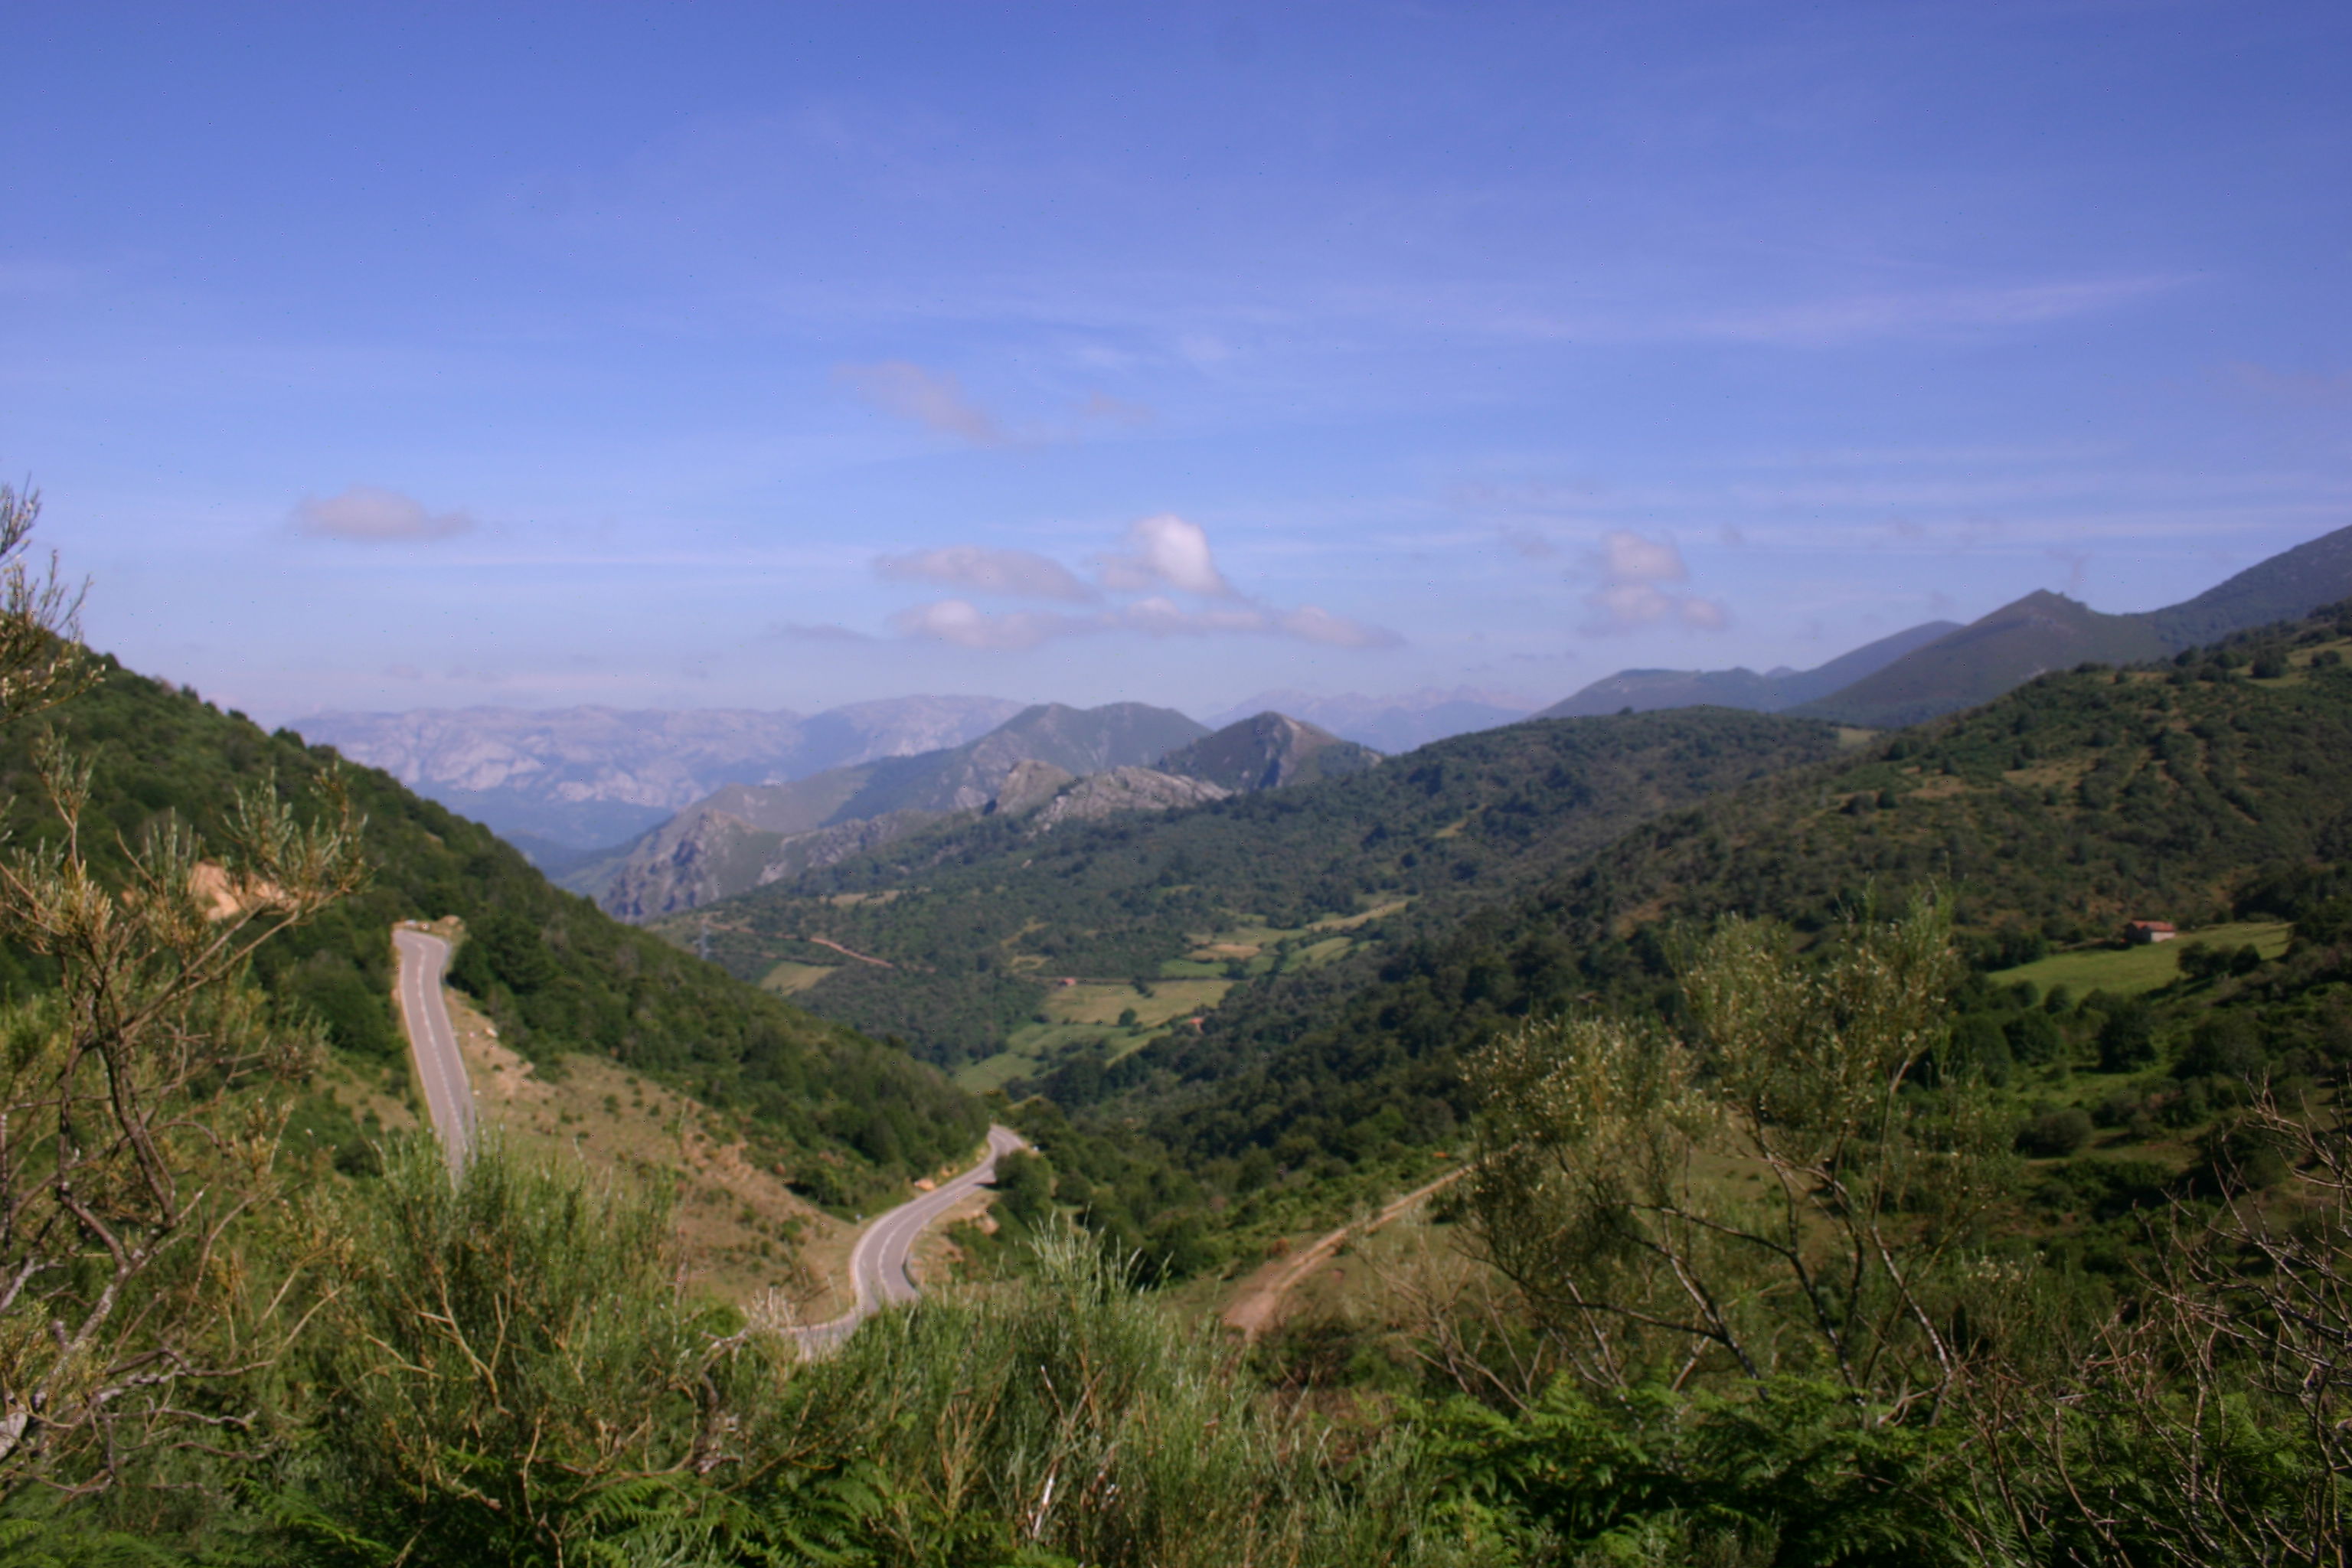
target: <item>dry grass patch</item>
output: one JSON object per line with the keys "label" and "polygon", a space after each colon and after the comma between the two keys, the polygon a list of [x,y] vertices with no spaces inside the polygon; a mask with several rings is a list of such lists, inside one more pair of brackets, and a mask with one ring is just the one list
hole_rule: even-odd
{"label": "dry grass patch", "polygon": [[460,992],[444,992],[477,1094],[478,1116],[519,1151],[542,1158],[573,1159],[593,1169],[671,1187],[688,1281],[740,1304],[775,1291],[811,1322],[833,1317],[850,1306],[846,1260],[855,1232],[792,1193],[779,1172],[754,1165],[730,1123],[691,1099],[632,1073],[615,1062],[583,1053],[565,1057],[558,1070],[544,1074],[499,1040],[491,1022]]}

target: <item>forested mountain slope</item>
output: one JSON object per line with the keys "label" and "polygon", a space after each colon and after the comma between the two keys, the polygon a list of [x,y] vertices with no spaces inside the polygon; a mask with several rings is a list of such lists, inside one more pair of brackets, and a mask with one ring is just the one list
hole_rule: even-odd
{"label": "forested mountain slope", "polygon": [[[976,1103],[902,1055],[756,990],[555,889],[488,830],[412,794],[382,772],[347,766],[341,772],[355,808],[364,816],[369,886],[260,950],[257,979],[275,997],[317,1009],[338,1047],[363,1059],[397,1063],[405,1050],[390,1005],[391,928],[398,920],[457,915],[468,930],[452,977],[483,998],[509,1046],[544,1062],[575,1050],[599,1053],[748,1115],[758,1142],[790,1168],[824,1169],[834,1194],[864,1190],[930,1167],[970,1148],[986,1121]],[[122,847],[170,816],[216,841],[237,787],[268,776],[299,798],[335,758],[285,730],[270,735],[241,717],[100,659],[100,684],[47,715],[44,722],[95,765],[82,845],[103,871],[121,869]],[[0,728],[0,789],[7,797],[5,822],[18,845],[41,845],[58,832],[30,768],[31,725]],[[17,995],[47,983],[44,960],[0,947],[0,991]],[[879,1167],[865,1152],[896,1150]]]}
{"label": "forested mountain slope", "polygon": [[[957,823],[659,925],[674,942],[703,944],[740,976],[757,980],[781,963],[822,973],[800,997],[824,1015],[906,1039],[924,1058],[950,1065],[990,1056],[1035,1013],[1058,979],[1234,981],[1253,971],[1328,963],[1381,914],[1414,930],[1541,881],[1647,816],[1838,751],[1839,732],[1825,724],[1708,709],[1624,718],[1529,722],[1450,739],[1353,776],[1230,798],[1188,811],[1038,828],[1005,815]],[[1356,932],[1309,927],[1327,917],[1358,921]]]}
{"label": "forested mountain slope", "polygon": [[1508,1020],[1606,995],[1655,1002],[1666,996],[1671,929],[1731,913],[1773,916],[1813,931],[1874,895],[1886,900],[1929,881],[1955,889],[1964,938],[1985,965],[2036,954],[2044,943],[2105,937],[2129,917],[2212,921],[2268,888],[2352,858],[2352,614],[2339,610],[2140,669],[2086,668],[2044,677],[1991,704],[1649,820],[1548,887],[1385,954],[1374,977],[1287,975],[1235,993],[1196,1035],[1160,1041],[1108,1073],[1046,1085],[1066,1100],[1123,1092],[1122,1118],[1156,1106],[1147,1126],[1188,1158],[1220,1157],[1295,1138],[1303,1148],[1344,1145],[1343,1133],[1383,1117],[1397,1135],[1442,1137],[1462,1111],[1458,1056]]}

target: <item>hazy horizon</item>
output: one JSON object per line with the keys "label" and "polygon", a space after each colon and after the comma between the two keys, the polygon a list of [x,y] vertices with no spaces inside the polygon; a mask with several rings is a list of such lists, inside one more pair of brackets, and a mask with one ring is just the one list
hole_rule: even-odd
{"label": "hazy horizon", "polygon": [[1922,620],[1969,620],[2043,587],[2111,612],[2157,608],[2352,520],[2352,15],[2339,5],[2069,3],[2016,5],[1221,9],[886,7],[401,11],[33,5],[12,8],[0,151],[13,220],[0,245],[0,470],[45,491],[43,542],[93,582],[89,635],[130,664],[264,718],[457,706],[822,709],[921,691],[1217,711],[1267,688],[1377,696],[1471,686],[1547,705],[1621,668],[1808,668]]}

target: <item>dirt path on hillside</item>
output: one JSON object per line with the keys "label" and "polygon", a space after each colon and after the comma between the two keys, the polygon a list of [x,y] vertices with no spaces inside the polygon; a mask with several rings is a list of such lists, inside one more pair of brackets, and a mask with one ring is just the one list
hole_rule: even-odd
{"label": "dirt path on hillside", "polygon": [[1287,1293],[1329,1259],[1351,1236],[1369,1235],[1387,1226],[1434,1194],[1467,1174],[1473,1167],[1465,1163],[1428,1184],[1391,1201],[1369,1219],[1344,1226],[1323,1236],[1302,1251],[1265,1267],[1223,1312],[1221,1321],[1247,1339],[1255,1339],[1273,1323]]}
{"label": "dirt path on hillside", "polygon": [[872,965],[887,968],[896,967],[889,962],[859,952],[830,939],[819,936],[806,936],[796,939],[837,952],[852,959]]}

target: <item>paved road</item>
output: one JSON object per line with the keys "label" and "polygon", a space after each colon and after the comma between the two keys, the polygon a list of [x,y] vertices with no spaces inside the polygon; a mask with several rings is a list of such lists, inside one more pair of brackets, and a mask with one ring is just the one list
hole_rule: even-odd
{"label": "paved road", "polygon": [[[418,931],[397,927],[394,938],[400,961],[398,995],[418,1078],[454,1173],[462,1167],[476,1136],[475,1107],[470,1084],[442,995],[442,978],[451,951],[444,940]],[[831,1349],[882,1305],[911,1302],[920,1294],[908,1269],[911,1250],[921,1233],[976,1188],[992,1182],[999,1156],[1027,1146],[1018,1135],[1002,1125],[989,1128],[986,1154],[979,1163],[936,1188],[879,1215],[860,1234],[850,1260],[856,1306],[834,1321],[796,1331],[810,1350]]]}
{"label": "paved road", "polygon": [[443,1143],[453,1174],[461,1169],[471,1150],[476,1132],[475,1106],[470,1083],[443,997],[442,980],[451,950],[445,940],[410,928],[395,928],[394,938],[399,960],[398,998],[417,1077],[424,1089],[432,1121]]}
{"label": "paved road", "polygon": [[936,1188],[881,1215],[868,1224],[856,1243],[849,1261],[857,1304],[852,1311],[835,1321],[797,1331],[803,1345],[813,1351],[829,1349],[845,1340],[859,1322],[883,1306],[914,1301],[920,1293],[908,1268],[912,1248],[919,1235],[975,1189],[992,1181],[998,1157],[1028,1145],[1007,1127],[992,1125],[987,1134],[987,1153],[978,1164]]}

